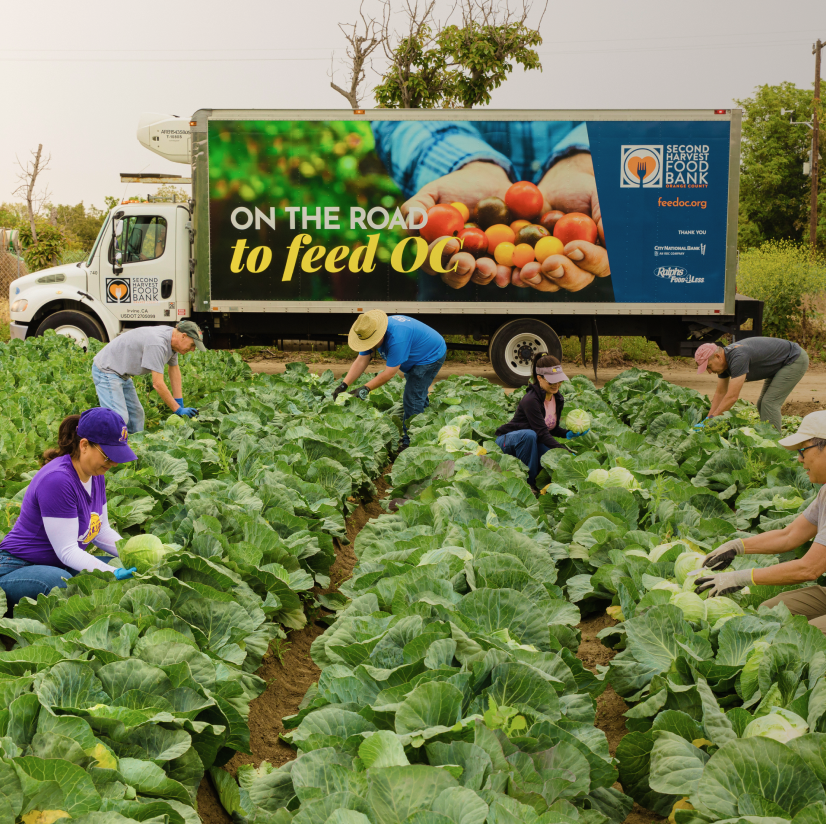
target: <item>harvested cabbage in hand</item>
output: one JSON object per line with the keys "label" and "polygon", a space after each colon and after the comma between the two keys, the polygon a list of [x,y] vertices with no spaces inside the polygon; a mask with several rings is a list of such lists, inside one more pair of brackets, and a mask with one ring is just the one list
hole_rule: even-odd
{"label": "harvested cabbage in hand", "polygon": [[580,433],[585,432],[591,428],[591,420],[589,415],[586,411],[579,409],[574,409],[567,414],[564,423],[564,427],[575,433]]}
{"label": "harvested cabbage in hand", "polygon": [[161,540],[155,535],[148,534],[131,537],[119,551],[119,557],[125,569],[136,567],[139,573],[144,573],[153,567],[161,563],[168,551]]}

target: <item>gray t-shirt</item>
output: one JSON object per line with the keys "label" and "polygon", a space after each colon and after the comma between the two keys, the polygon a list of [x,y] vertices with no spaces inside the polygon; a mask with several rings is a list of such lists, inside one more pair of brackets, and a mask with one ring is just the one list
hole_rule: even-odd
{"label": "gray t-shirt", "polygon": [[724,347],[728,368],[718,376],[722,378],[736,378],[746,374],[746,382],[761,380],[773,377],[781,368],[794,362],[802,350],[797,343],[775,338],[763,337],[753,337]]}
{"label": "gray t-shirt", "polygon": [[826,547],[826,485],[820,491],[815,499],[806,509],[803,514],[806,519],[812,524],[817,526],[817,533],[813,541]]}
{"label": "gray t-shirt", "polygon": [[124,378],[154,372],[164,373],[165,365],[178,365],[178,355],[172,350],[171,341],[174,328],[167,326],[147,326],[133,329],[121,334],[103,348],[94,359],[94,364],[102,371],[115,373]]}

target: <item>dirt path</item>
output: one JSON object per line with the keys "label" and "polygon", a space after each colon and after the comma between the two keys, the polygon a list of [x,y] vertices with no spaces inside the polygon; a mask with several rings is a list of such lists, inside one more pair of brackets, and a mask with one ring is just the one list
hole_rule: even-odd
{"label": "dirt path", "polygon": [[[295,750],[279,739],[284,729],[281,718],[297,713],[301,702],[310,686],[318,681],[321,672],[310,657],[310,648],[314,640],[328,628],[326,624],[308,616],[308,624],[302,629],[288,632],[287,639],[271,646],[256,674],[268,683],[265,692],[251,703],[249,721],[251,754],[237,753],[225,767],[234,776],[239,766],[243,764],[259,765],[264,760],[278,767],[296,757]],[[336,540],[336,559],[330,574],[332,585],[326,592],[335,591],[339,585],[350,577],[357,561],[353,548],[355,537],[367,522],[383,513],[379,500],[385,496],[388,486],[383,476],[391,469],[387,466],[375,483],[379,497],[360,505],[346,521],[348,545],[342,545]],[[232,824],[232,819],[228,816],[220,802],[210,779],[207,775],[201,783],[198,794],[198,811],[203,824]]]}
{"label": "dirt path", "polygon": [[[577,656],[589,670],[596,672],[596,665],[606,666],[616,653],[602,644],[596,636],[604,627],[613,626],[617,623],[603,612],[588,617],[578,625],[582,636]],[[614,757],[618,744],[627,732],[624,719],[628,706],[609,684],[604,692],[597,700],[597,710],[596,727],[605,732],[609,747],[610,754]],[[649,824],[666,820],[656,814],[641,807],[636,803],[623,824]],[[618,781],[614,786],[621,790],[621,785]]]}

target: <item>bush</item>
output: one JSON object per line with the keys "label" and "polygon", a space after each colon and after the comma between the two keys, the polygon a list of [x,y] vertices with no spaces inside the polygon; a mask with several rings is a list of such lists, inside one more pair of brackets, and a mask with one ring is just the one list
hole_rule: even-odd
{"label": "bush", "polygon": [[821,253],[813,256],[809,245],[786,240],[765,242],[759,248],[749,249],[740,254],[737,287],[739,293],[764,301],[763,333],[768,336],[788,338],[805,344],[814,332],[813,323],[819,319],[811,307],[809,298],[821,296],[826,290],[826,260]]}

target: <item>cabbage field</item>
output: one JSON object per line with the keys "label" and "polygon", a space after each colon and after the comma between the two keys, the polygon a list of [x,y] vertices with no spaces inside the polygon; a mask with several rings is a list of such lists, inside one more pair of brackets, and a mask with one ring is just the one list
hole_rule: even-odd
{"label": "cabbage field", "polygon": [[[524,465],[496,448],[493,430],[510,416],[518,398],[479,378],[454,378],[436,384],[429,408],[410,425],[412,446],[394,459],[384,514],[365,524],[355,541],[356,569],[337,591],[325,596],[337,541],[346,542],[344,517],[375,491],[374,483],[395,455],[401,381],[392,382],[361,400],[332,403],[333,373],[315,376],[296,363],[283,376],[252,376],[236,356],[213,352],[184,359],[186,399],[202,411],[192,423],[150,414],[154,429],[132,440],[140,461],[106,474],[111,517],[124,536],[153,533],[164,547],[158,563],[127,582],[99,573],[77,575],[66,589],[21,604],[0,625],[10,648],[0,656],[0,822],[197,822],[196,791],[206,772],[234,821],[261,824],[622,824],[634,802],[678,823],[826,824],[826,637],[784,608],[758,606],[782,588],[754,586],[727,599],[701,599],[690,588],[702,555],[731,537],[786,525],[817,492],[747,403],[699,432],[691,428],[706,415],[703,398],[648,371],[628,370],[599,390],[581,376],[564,385],[567,409],[588,412],[591,432],[544,456],[538,500],[527,485]],[[1,530],[9,530],[28,480],[63,415],[95,404],[87,356],[51,335],[40,341],[2,347]],[[282,766],[223,768],[235,752],[249,752],[249,705],[267,686],[256,673],[271,641],[305,625],[307,610],[321,607],[329,625],[310,650],[321,673],[294,716],[282,720],[298,757]],[[609,666],[590,671],[578,659],[580,617],[608,610],[618,621],[599,635],[617,653]],[[627,729],[614,758],[596,721],[596,701],[608,684],[628,702]],[[778,562],[774,555],[738,557],[734,568]]]}

